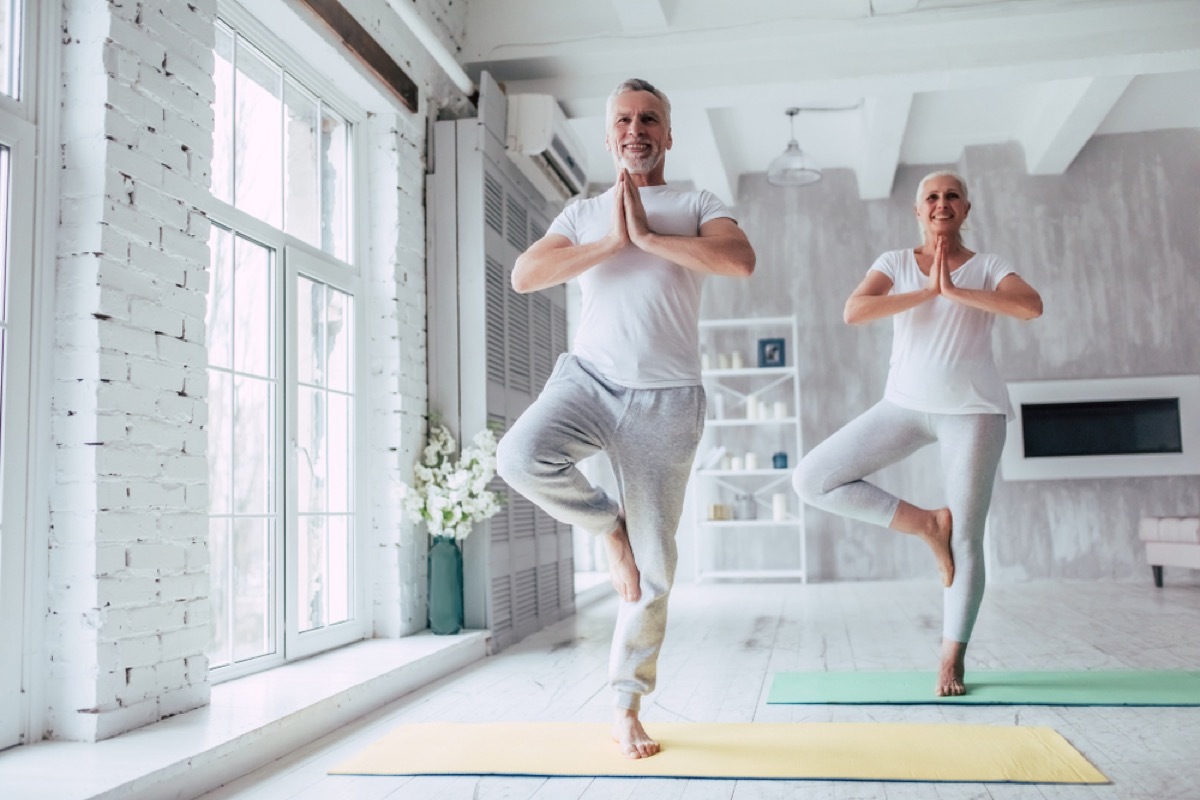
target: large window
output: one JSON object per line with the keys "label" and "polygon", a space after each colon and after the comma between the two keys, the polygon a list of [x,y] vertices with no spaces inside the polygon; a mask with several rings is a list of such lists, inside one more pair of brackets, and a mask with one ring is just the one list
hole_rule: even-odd
{"label": "large window", "polygon": [[34,217],[33,204],[17,200],[37,196],[35,181],[35,111],[23,86],[31,61],[27,46],[33,27],[24,15],[24,3],[13,0],[0,0],[0,748],[18,743],[23,732],[22,659],[27,611],[24,600],[28,527],[26,517],[31,376]]}
{"label": "large window", "polygon": [[325,92],[317,92],[285,66],[286,57],[274,57],[247,40],[256,33],[219,22],[215,52],[216,83],[210,297],[208,306],[209,388],[210,538],[214,633],[208,656],[219,677],[240,674],[360,638],[366,631],[358,570],[361,525],[357,502],[359,325],[356,304],[361,280],[353,261],[351,115],[335,109]]}

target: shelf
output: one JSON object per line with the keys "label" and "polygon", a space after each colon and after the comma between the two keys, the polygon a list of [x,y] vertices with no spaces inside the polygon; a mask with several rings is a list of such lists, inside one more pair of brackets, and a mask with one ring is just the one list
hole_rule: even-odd
{"label": "shelf", "polygon": [[766,580],[777,579],[796,579],[807,583],[807,576],[803,570],[711,570],[699,572],[698,577],[702,580],[735,580],[758,579]]}
{"label": "shelf", "polygon": [[721,369],[708,369],[701,372],[702,377],[717,378],[747,376],[776,376],[795,373],[796,366],[780,366],[778,367],[749,367]]}
{"label": "shelf", "polygon": [[782,317],[764,317],[703,320],[699,321],[699,327],[703,329],[740,328],[766,326],[778,326],[782,325],[791,326],[795,323],[795,318],[790,316]]}
{"label": "shelf", "polygon": [[[701,372],[704,387],[709,394],[711,418],[706,419],[699,453],[704,453],[692,477],[693,532],[696,537],[695,564],[697,579],[755,580],[764,579],[807,581],[807,537],[803,508],[797,511],[794,493],[788,492],[794,466],[774,469],[771,458],[761,458],[768,450],[783,451],[793,463],[804,453],[801,437],[802,416],[798,322],[795,316],[700,320],[700,343],[706,352],[732,350],[730,354],[718,352]],[[770,551],[741,556],[723,546],[735,537],[744,540],[767,539],[791,552],[794,540],[798,563],[790,555],[781,559]],[[761,344],[765,335],[784,341],[791,361],[774,366],[757,366],[755,340]],[[733,511],[732,498],[745,503],[747,494],[752,496],[759,519],[707,519],[717,505]],[[756,453],[755,469],[727,469],[731,452]],[[786,517],[776,520],[773,493],[787,492]],[[734,354],[745,354],[748,348],[752,355],[749,363]],[[774,417],[775,408],[789,416]]]}
{"label": "shelf", "polygon": [[705,426],[718,427],[729,427],[767,425],[796,424],[796,417],[784,417],[786,418],[748,419],[709,419],[705,421]]}
{"label": "shelf", "polygon": [[796,526],[802,522],[799,518],[789,518],[781,521],[760,519],[748,520],[703,520],[699,523],[702,527],[711,528],[740,528],[744,527],[757,528],[788,527]]}

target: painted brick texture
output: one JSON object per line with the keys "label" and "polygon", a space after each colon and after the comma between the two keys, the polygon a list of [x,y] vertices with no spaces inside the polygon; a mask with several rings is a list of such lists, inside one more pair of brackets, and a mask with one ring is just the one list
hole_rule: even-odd
{"label": "painted brick texture", "polygon": [[[217,0],[63,0],[59,225],[56,256],[53,436],[56,475],[51,492],[46,699],[49,737],[92,742],[204,705],[211,693],[205,648],[210,640],[205,316],[209,279],[209,220],[199,208],[209,192],[214,118],[213,43]],[[370,374],[368,402],[371,559],[362,572],[368,578],[374,636],[400,636],[425,628],[423,582],[425,543],[397,508],[396,484],[408,478],[423,441],[427,413],[425,263],[426,113],[373,114],[367,121],[369,256],[364,267],[368,339],[364,354]],[[447,0],[422,0],[421,11],[453,45],[460,40],[465,10]],[[415,52],[410,66],[419,77],[438,71],[431,58]],[[422,80],[424,103],[433,109],[429,80]]]}
{"label": "painted brick texture", "polygon": [[208,190],[213,119],[212,45],[216,0],[66,0],[63,17],[61,196],[56,288],[57,332],[53,415],[56,479],[51,498],[47,706],[50,737],[94,741],[206,704],[210,692],[204,651],[209,639],[207,525],[205,294],[208,287],[208,220],[193,201]]}

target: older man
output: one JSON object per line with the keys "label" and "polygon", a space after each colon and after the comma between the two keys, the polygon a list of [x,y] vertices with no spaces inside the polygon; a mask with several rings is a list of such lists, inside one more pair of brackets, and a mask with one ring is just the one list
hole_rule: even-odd
{"label": "older man", "polygon": [[[705,406],[698,352],[698,319],[702,285],[708,275],[745,277],[752,274],[756,255],[728,209],[710,192],[668,189],[664,176],[666,152],[671,148],[670,103],[663,93],[642,79],[623,81],[607,100],[605,142],[618,170],[616,183],[600,196],[575,202],[557,217],[546,234],[517,259],[512,275],[513,289],[524,294],[578,279],[582,301],[581,315],[571,354],[562,355],[543,391],[499,443],[498,470],[507,483],[561,521],[580,526],[604,538],[613,584],[621,600],[612,646],[609,677],[615,693],[614,738],[627,756],[639,759],[659,752],[639,720],[641,697],[655,688],[657,658],[665,635],[668,599],[677,561],[675,538],[689,474],[704,424]],[[620,493],[616,499],[584,477],[575,465],[601,449],[611,458]]]}

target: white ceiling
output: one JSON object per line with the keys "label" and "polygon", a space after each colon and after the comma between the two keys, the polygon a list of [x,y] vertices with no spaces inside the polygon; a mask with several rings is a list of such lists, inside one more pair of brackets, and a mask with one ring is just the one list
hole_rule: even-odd
{"label": "white ceiling", "polygon": [[485,68],[512,93],[548,93],[558,98],[587,152],[589,178],[595,183],[611,182],[615,172],[603,146],[605,97],[620,80],[637,76],[654,82],[672,98],[675,146],[667,158],[667,180],[693,182],[733,203],[739,175],[764,171],[790,138],[785,108],[851,110],[801,111],[795,125],[799,145],[824,167],[853,169],[863,199],[889,197],[898,164],[953,164],[968,145],[1019,142],[1032,174],[1062,174],[1092,135],[1200,126],[1200,0],[633,0],[469,0],[461,60],[473,78]]}

